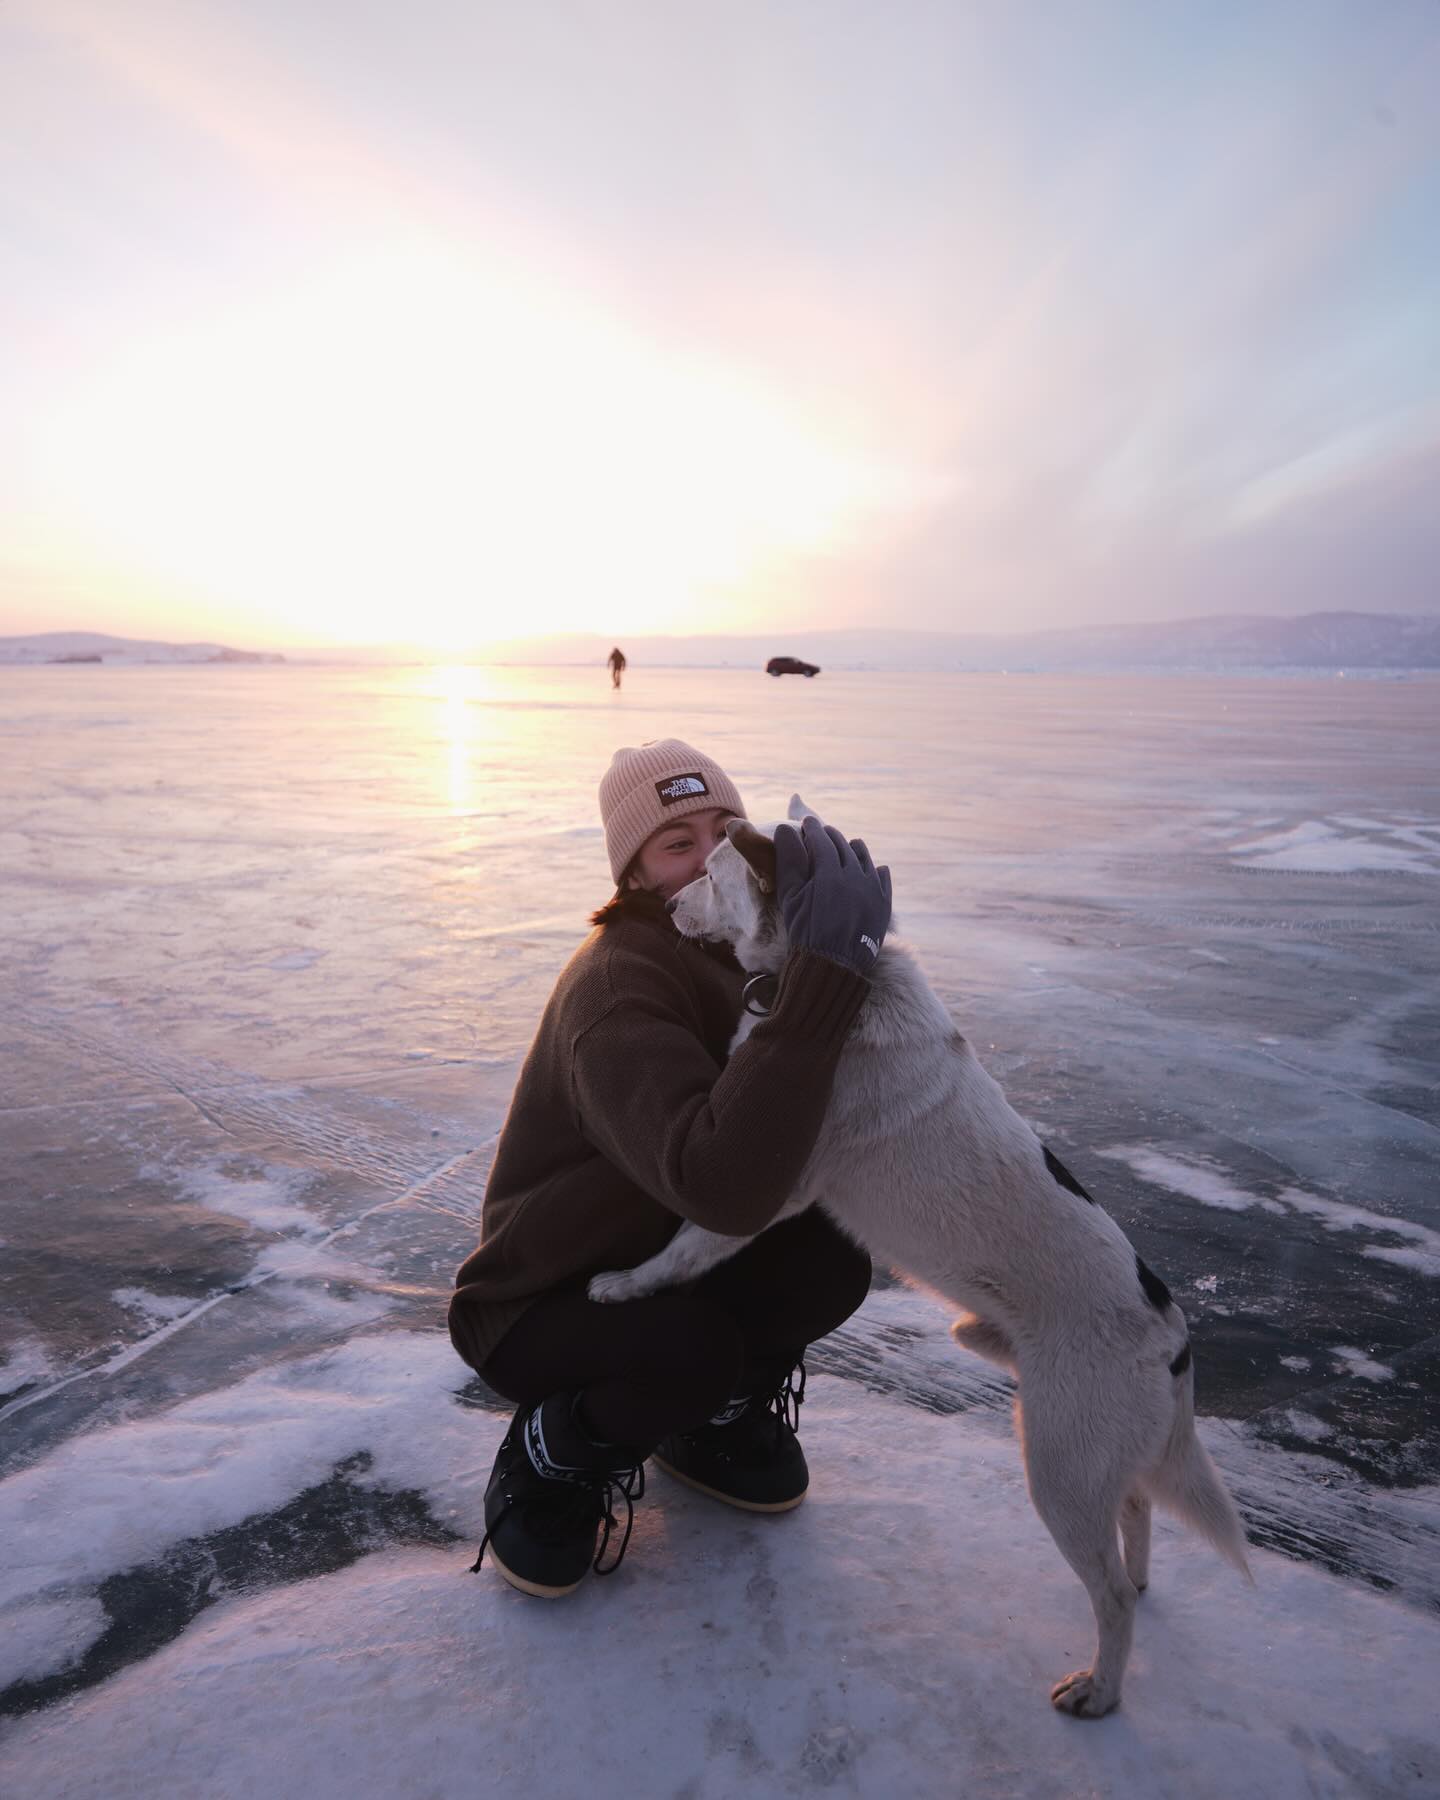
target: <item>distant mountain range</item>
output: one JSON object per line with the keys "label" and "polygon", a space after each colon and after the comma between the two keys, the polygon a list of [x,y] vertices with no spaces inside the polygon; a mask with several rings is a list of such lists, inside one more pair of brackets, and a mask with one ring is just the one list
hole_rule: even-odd
{"label": "distant mountain range", "polygon": [[58,632],[0,638],[0,664],[94,663],[139,664],[283,663],[287,658],[277,653],[243,651],[212,643],[173,643],[123,638],[91,632]]}
{"label": "distant mountain range", "polygon": [[1044,632],[1007,640],[1017,655],[1027,651],[1048,667],[1074,667],[1121,663],[1135,667],[1177,666],[1243,668],[1440,668],[1440,616],[1330,612],[1284,617],[1223,615],[1185,619],[1161,624],[1113,625]]}
{"label": "distant mountain range", "polygon": [[[649,636],[626,638],[622,645],[633,667],[762,667],[773,654],[802,657],[830,670],[1032,672],[1402,671],[1440,669],[1440,615],[1332,612],[1283,617],[1220,615],[1161,622],[1078,627],[1016,634],[942,633],[876,629],[790,630],[738,635]],[[294,651],[289,655],[242,651],[215,644],[175,644],[76,632],[0,638],[0,664],[93,661],[108,663],[414,663],[440,660],[433,652],[397,646]],[[561,637],[516,639],[484,645],[460,661],[602,667],[614,639],[575,634]]]}

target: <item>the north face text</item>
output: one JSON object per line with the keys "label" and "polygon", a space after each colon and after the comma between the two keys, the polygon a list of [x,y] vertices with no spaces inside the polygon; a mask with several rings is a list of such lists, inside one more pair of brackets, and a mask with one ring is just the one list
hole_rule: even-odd
{"label": "the north face text", "polygon": [[710,790],[700,773],[687,773],[673,776],[655,783],[655,789],[662,805],[669,805],[698,796],[708,795]]}

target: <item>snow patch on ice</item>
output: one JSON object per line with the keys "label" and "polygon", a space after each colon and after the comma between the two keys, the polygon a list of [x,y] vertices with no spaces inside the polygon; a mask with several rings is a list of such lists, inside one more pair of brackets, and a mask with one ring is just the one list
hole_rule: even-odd
{"label": "snow patch on ice", "polygon": [[295,1198],[309,1187],[313,1178],[305,1171],[275,1171],[255,1176],[233,1177],[214,1167],[186,1170],[181,1183],[182,1191],[199,1206],[240,1219],[261,1230],[278,1233],[293,1232],[316,1234],[326,1229],[321,1221]]}
{"label": "snow patch on ice", "polygon": [[53,1380],[63,1372],[53,1360],[44,1345],[38,1339],[24,1338],[12,1344],[0,1360],[0,1393],[9,1393],[25,1387]]}
{"label": "snow patch on ice", "polygon": [[1334,815],[1334,822],[1347,829],[1384,834],[1422,849],[1440,850],[1440,823],[1417,815],[1398,815],[1388,820],[1378,820],[1348,815]]}
{"label": "snow patch on ice", "polygon": [[393,1310],[394,1302],[384,1294],[373,1292],[374,1270],[335,1254],[329,1247],[287,1239],[268,1247],[257,1257],[252,1282],[271,1279],[285,1285],[287,1305],[313,1321],[350,1329],[377,1321]]}
{"label": "snow patch on ice", "polygon": [[436,1334],[393,1333],[352,1339],[333,1351],[265,1369],[234,1385],[184,1402],[159,1416],[109,1426],[63,1444],[40,1461],[0,1482],[0,1542],[7,1550],[0,1572],[0,1640],[8,1635],[11,1611],[159,1558],[169,1547],[271,1510],[330,1476],[336,1465],[363,1449],[374,1459],[364,1481],[395,1489],[423,1488],[448,1507],[480,1492],[479,1452],[469,1453],[474,1417],[455,1406],[451,1396],[469,1377],[446,1338]]}
{"label": "snow patch on ice", "polygon": [[1097,1153],[1125,1163],[1143,1180],[1167,1188],[1215,1209],[1236,1212],[1248,1211],[1260,1204],[1260,1197],[1240,1188],[1212,1165],[1189,1159],[1185,1160],[1137,1146],[1116,1146]]}
{"label": "snow patch on ice", "polygon": [[161,1324],[179,1317],[197,1305],[193,1298],[175,1295],[160,1295],[139,1287],[126,1287],[113,1290],[111,1297],[116,1304],[139,1315],[146,1324]]}
{"label": "snow patch on ice", "polygon": [[1385,1233],[1406,1239],[1435,1253],[1440,1251],[1440,1233],[1412,1221],[1378,1213],[1312,1194],[1294,1187],[1283,1188],[1278,1197],[1287,1207],[1320,1219],[1328,1231],[1362,1230]]}
{"label": "snow patch on ice", "polygon": [[1394,1248],[1378,1245],[1364,1246],[1362,1254],[1406,1266],[1429,1275],[1440,1274],[1440,1232],[1413,1221],[1376,1212],[1314,1194],[1294,1186],[1283,1187],[1274,1199],[1250,1193],[1202,1159],[1177,1157],[1137,1146],[1119,1146],[1101,1150],[1096,1153],[1126,1163],[1141,1179],[1216,1209],[1238,1213],[1256,1207],[1275,1213],[1292,1212],[1319,1220],[1327,1232],[1359,1231],[1402,1238],[1415,1248]]}
{"label": "snow patch on ice", "polygon": [[1309,1413],[1294,1409],[1288,1409],[1284,1415],[1286,1422],[1295,1434],[1310,1442],[1319,1442],[1333,1436],[1333,1427]]}
{"label": "snow patch on ice", "polygon": [[1434,822],[1428,821],[1420,828],[1404,823],[1356,818],[1342,815],[1320,820],[1306,820],[1286,830],[1230,846],[1240,866],[1308,873],[1347,873],[1396,870],[1429,875],[1440,874],[1440,843]]}
{"label": "snow patch on ice", "polygon": [[1432,1278],[1440,1278],[1440,1254],[1435,1251],[1371,1245],[1364,1247],[1362,1254],[1370,1258],[1385,1261],[1408,1268]]}
{"label": "snow patch on ice", "polygon": [[1373,1382],[1378,1382],[1393,1379],[1395,1371],[1391,1366],[1374,1360],[1363,1350],[1350,1346],[1337,1346],[1329,1353],[1336,1359],[1335,1366],[1337,1372]]}
{"label": "snow patch on ice", "polygon": [[39,1679],[62,1671],[77,1662],[106,1629],[110,1620],[99,1600],[91,1594],[56,1598],[36,1598],[5,1609],[0,1637],[0,1690],[21,1679]]}

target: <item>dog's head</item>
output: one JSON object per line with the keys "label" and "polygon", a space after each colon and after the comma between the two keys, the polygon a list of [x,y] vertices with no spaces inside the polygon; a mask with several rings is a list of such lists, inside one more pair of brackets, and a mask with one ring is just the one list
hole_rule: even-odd
{"label": "dog's head", "polygon": [[[785,959],[788,941],[783,917],[776,899],[776,856],[773,825],[761,828],[744,819],[734,818],[726,821],[725,838],[708,857],[704,873],[674,896],[667,905],[678,931],[685,935],[729,943],[742,967],[753,973],[778,972]],[[798,821],[813,811],[795,794],[788,809],[790,819]]]}

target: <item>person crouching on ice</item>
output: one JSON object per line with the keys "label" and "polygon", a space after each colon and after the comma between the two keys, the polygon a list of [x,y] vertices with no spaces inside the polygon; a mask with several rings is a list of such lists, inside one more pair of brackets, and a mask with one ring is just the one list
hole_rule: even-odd
{"label": "person crouching on ice", "polygon": [[[592,916],[593,930],[561,972],[519,1076],[484,1198],[481,1244],[460,1268],[448,1318],[452,1340],[463,1359],[516,1408],[485,1491],[485,1541],[503,1578],[522,1592],[552,1599],[572,1592],[592,1567],[607,1574],[623,1556],[646,1459],[713,1498],[760,1514],[788,1511],[805,1498],[809,1472],[796,1430],[807,1346],[849,1318],[868,1293],[870,1259],[815,1208],[764,1231],[796,1184],[817,1139],[843,1043],[870,985],[848,949],[866,936],[878,947],[891,918],[889,872],[814,818],[777,830],[777,893],[791,936],[770,1012],[730,1057],[746,977],[728,947],[680,936],[664,903],[699,875],[728,818],[746,813],[736,786],[713,760],[675,738],[617,750],[598,793],[615,895]],[[612,1306],[589,1300],[585,1286],[595,1273],[636,1265],[662,1249],[684,1219],[735,1237],[763,1233],[734,1257],[686,1286]],[[628,1524],[613,1562],[602,1567],[617,1501],[624,1500]]]}

